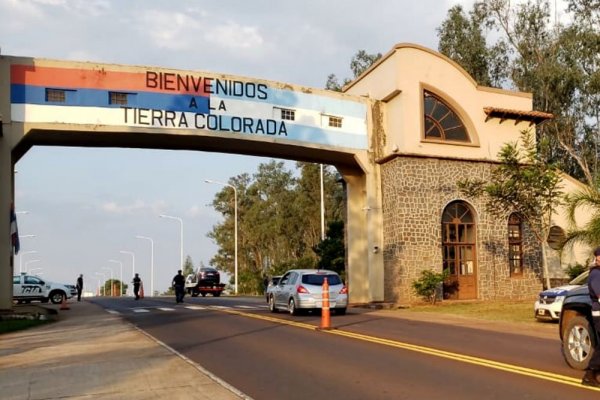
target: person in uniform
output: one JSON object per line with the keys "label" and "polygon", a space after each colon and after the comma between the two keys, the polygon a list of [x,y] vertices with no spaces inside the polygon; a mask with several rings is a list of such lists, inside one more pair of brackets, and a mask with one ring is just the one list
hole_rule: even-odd
{"label": "person in uniform", "polygon": [[[600,246],[594,250],[595,261],[590,267],[590,273],[588,279],[589,294],[592,305],[592,315],[593,325],[596,333],[596,337],[600,339],[600,305],[599,301],[600,291]],[[600,387],[600,383],[597,378],[600,371],[600,343],[596,341],[593,353],[581,383],[584,385],[589,386]]]}
{"label": "person in uniform", "polygon": [[176,301],[176,303],[182,303],[185,293],[184,289],[185,283],[185,278],[182,274],[182,270],[178,270],[178,272],[173,279],[172,284],[175,289]]}
{"label": "person in uniform", "polygon": [[83,288],[83,276],[81,273],[77,279],[76,283],[77,297],[77,301],[81,301],[81,297]]}
{"label": "person in uniform", "polygon": [[141,278],[140,278],[138,273],[135,273],[135,275],[132,281],[133,285],[133,289],[135,297],[135,300],[139,300],[140,296],[139,297],[139,293],[141,282]]}

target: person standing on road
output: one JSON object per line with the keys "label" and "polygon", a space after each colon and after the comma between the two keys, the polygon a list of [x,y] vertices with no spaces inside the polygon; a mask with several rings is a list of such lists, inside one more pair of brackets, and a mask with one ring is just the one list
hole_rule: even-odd
{"label": "person standing on road", "polygon": [[[590,268],[590,273],[588,279],[589,297],[590,295],[592,306],[592,315],[593,325],[596,333],[596,337],[600,339],[600,304],[599,300],[600,292],[600,246],[594,250],[594,255],[595,259],[593,264]],[[584,376],[582,380],[582,385],[600,387],[600,383],[597,378],[598,374],[600,371],[600,343],[596,342],[593,354],[590,360]]]}
{"label": "person standing on road", "polygon": [[141,278],[140,278],[138,273],[135,273],[135,275],[132,281],[133,285],[133,289],[135,297],[135,300],[139,300],[140,296],[139,297],[139,293],[141,282]]}
{"label": "person standing on road", "polygon": [[81,301],[81,297],[83,288],[83,276],[81,273],[77,279],[76,283],[77,297],[77,301]]}
{"label": "person standing on road", "polygon": [[182,303],[185,294],[184,289],[185,282],[185,278],[182,274],[182,270],[178,270],[178,272],[173,279],[172,284],[173,285],[175,289],[176,299],[176,303]]}

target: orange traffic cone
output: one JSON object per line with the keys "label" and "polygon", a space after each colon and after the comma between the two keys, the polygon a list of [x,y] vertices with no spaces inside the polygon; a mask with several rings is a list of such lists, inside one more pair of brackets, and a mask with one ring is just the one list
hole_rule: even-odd
{"label": "orange traffic cone", "polygon": [[140,283],[140,288],[139,295],[142,300],[144,297],[144,291],[143,282]]}
{"label": "orange traffic cone", "polygon": [[330,313],[329,294],[329,287],[327,278],[325,276],[322,288],[322,302],[321,317],[322,315],[320,329],[327,330],[331,329]]}
{"label": "orange traffic cone", "polygon": [[66,296],[63,296],[62,298],[61,307],[60,305],[60,310],[69,310],[70,308],[67,303],[66,298]]}

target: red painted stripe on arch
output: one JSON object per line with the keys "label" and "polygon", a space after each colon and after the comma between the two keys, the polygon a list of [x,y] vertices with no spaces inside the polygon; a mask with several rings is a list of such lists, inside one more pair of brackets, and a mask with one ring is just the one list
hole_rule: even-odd
{"label": "red painted stripe on arch", "polygon": [[[92,69],[78,68],[63,68],[13,64],[11,68],[11,83],[27,85],[69,89],[74,89],[78,88],[137,92],[141,91],[162,93],[200,95],[208,95],[204,88],[204,76],[182,72],[174,73],[169,72],[168,78],[164,74],[160,80],[158,73],[166,74],[164,71],[149,70],[142,72],[131,72],[108,70],[101,68]],[[188,81],[188,90],[181,84],[177,84],[178,76],[184,81]],[[147,73],[155,79],[147,82]],[[165,88],[166,84],[169,89]]]}

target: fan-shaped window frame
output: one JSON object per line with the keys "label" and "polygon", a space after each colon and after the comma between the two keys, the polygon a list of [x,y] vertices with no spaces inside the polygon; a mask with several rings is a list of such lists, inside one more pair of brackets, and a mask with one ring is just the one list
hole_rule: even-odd
{"label": "fan-shaped window frame", "polygon": [[[448,142],[464,144],[473,144],[466,125],[458,112],[440,96],[429,90],[424,89],[422,98],[423,100],[423,136],[426,141]],[[431,133],[437,131],[437,135]]]}

